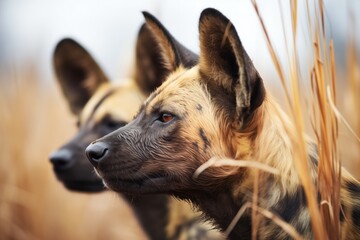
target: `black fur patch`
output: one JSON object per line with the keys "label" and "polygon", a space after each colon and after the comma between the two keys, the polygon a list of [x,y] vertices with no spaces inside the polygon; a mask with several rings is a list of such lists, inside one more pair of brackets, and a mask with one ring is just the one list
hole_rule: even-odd
{"label": "black fur patch", "polygon": [[287,195],[280,201],[278,205],[279,207],[278,211],[282,218],[287,222],[291,221],[293,217],[297,215],[301,209],[303,205],[305,198],[306,197],[302,194],[304,193],[297,192],[296,194],[292,195]]}
{"label": "black fur patch", "polygon": [[[307,207],[307,203],[305,194],[304,189],[300,187],[298,191],[291,195],[288,194],[278,202],[278,204],[271,210],[273,211],[281,217],[285,222],[290,223],[296,219],[302,211],[306,211]],[[293,225],[297,231],[301,234],[302,234],[309,230],[308,228],[303,228],[304,224],[302,223],[296,224],[296,220]],[[308,227],[311,228],[311,226]],[[274,234],[276,234],[275,231]],[[309,224],[310,226],[310,221]]]}
{"label": "black fur patch", "polygon": [[356,205],[353,209],[352,214],[352,220],[355,225],[359,226],[360,224],[360,208],[357,206]]}
{"label": "black fur patch", "polygon": [[202,140],[204,144],[204,150],[205,150],[211,145],[210,142],[206,136],[203,129],[201,128],[200,127],[199,133]]}
{"label": "black fur patch", "polygon": [[[359,198],[360,194],[360,186],[354,182],[349,182],[346,184],[349,191],[351,195],[351,198]],[[351,213],[352,220],[355,225],[360,225],[360,207],[355,205],[353,209],[352,210],[352,215]]]}
{"label": "black fur patch", "polygon": [[198,148],[198,143],[196,142],[192,142],[192,144],[194,148],[195,151],[198,151],[199,147]]}
{"label": "black fur patch", "polygon": [[359,195],[360,193],[360,186],[353,182],[347,182],[347,184],[346,184],[349,191],[351,195],[355,197]]}

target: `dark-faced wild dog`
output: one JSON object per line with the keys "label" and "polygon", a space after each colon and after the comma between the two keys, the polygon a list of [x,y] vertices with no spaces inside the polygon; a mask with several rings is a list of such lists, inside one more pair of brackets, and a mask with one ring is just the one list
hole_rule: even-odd
{"label": "dark-faced wild dog", "polygon": [[[119,85],[110,82],[97,63],[85,49],[72,39],[65,39],[58,43],[54,53],[54,65],[57,78],[60,86],[73,114],[77,116],[79,130],[75,137],[52,154],[49,159],[53,165],[56,176],[64,185],[69,190],[84,192],[100,192],[105,190],[101,179],[95,174],[92,166],[87,159],[85,153],[85,147],[91,142],[126,124],[131,120],[142,103],[152,90],[160,85],[171,69],[161,64],[162,60],[157,48],[158,42],[146,25],[143,25],[139,32],[136,47],[135,79]],[[198,236],[219,238],[220,234],[209,223],[200,222],[199,213],[194,213],[189,205],[161,194],[137,197],[125,195],[123,196],[132,208],[143,228],[151,239],[185,239],[198,238]],[[178,43],[170,35],[166,35],[168,41],[173,43],[175,48],[183,54],[181,61],[191,65],[195,65],[198,57]],[[159,24],[159,34],[163,31],[168,32]]]}
{"label": "dark-faced wild dog", "polygon": [[[289,224],[306,239],[313,239],[306,198],[293,162],[293,150],[290,136],[295,133],[286,116],[264,87],[263,81],[246,52],[232,23],[218,11],[213,9],[207,9],[202,12],[199,25],[200,45],[200,57],[199,64],[190,68],[180,64],[161,86],[145,101],[134,120],[123,127],[89,145],[86,150],[88,157],[98,173],[104,180],[107,187],[118,192],[137,194],[167,193],[190,201],[196,205],[224,231],[243,205],[252,201],[256,169],[235,167],[210,167],[194,179],[194,173],[201,165],[211,159],[230,159],[255,161],[278,170],[282,174],[276,175],[262,171],[258,186],[258,205],[276,215]],[[360,184],[343,170],[341,192],[341,235],[343,239],[360,239]],[[257,239],[290,239],[289,234],[271,220],[266,218],[261,218],[257,230]],[[251,239],[252,227],[251,210],[246,210],[228,236],[232,239]],[[311,172],[315,182],[317,174],[317,146],[308,141],[308,159]],[[166,55],[167,64],[172,66],[177,58],[177,52],[172,50],[171,44],[167,44],[167,49],[161,52]]]}

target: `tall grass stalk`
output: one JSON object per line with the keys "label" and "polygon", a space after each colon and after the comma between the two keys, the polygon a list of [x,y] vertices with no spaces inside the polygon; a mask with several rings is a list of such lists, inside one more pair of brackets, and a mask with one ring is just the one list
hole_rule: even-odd
{"label": "tall grass stalk", "polygon": [[[298,13],[299,3],[295,0],[290,0],[290,8],[292,28],[292,45],[285,48],[291,50],[291,57],[288,57],[288,65],[290,69],[290,86],[286,79],[286,75],[271,41],[256,1],[251,0],[264,33],[268,48],[281,82],[287,101],[290,114],[296,134],[292,138],[292,142],[294,154],[294,163],[305,192],[310,213],[313,232],[315,239],[340,239],[340,190],[341,164],[338,151],[338,123],[337,118],[329,103],[336,104],[336,79],[334,45],[332,40],[328,43],[326,37],[324,15],[324,4],[322,0],[306,2],[306,6],[308,18],[308,36],[313,44],[312,55],[313,63],[309,64],[311,68],[305,79],[300,77],[299,68],[300,59],[298,59],[297,37],[298,33]],[[308,161],[308,153],[304,125],[308,113],[304,113],[301,107],[302,100],[311,102],[312,112],[312,124],[317,143],[319,156],[317,181],[314,182],[309,170]],[[311,96],[301,94],[300,85],[307,82],[312,88]],[[309,4],[314,4],[315,16],[311,16]],[[327,96],[327,88],[330,89],[331,96]],[[288,40],[284,32],[285,43],[288,44]],[[319,204],[317,191],[320,195],[320,206]]]}

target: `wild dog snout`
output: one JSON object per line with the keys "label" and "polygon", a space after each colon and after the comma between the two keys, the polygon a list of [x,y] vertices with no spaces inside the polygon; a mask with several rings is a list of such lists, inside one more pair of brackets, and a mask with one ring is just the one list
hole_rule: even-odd
{"label": "wild dog snout", "polygon": [[60,170],[65,170],[69,168],[72,165],[73,161],[73,154],[67,149],[61,149],[52,153],[49,157],[50,161],[53,165],[55,169]]}
{"label": "wild dog snout", "polygon": [[100,162],[104,159],[107,154],[109,147],[108,145],[102,142],[96,142],[92,143],[87,147],[85,151],[88,158],[91,163],[94,167],[97,167]]}

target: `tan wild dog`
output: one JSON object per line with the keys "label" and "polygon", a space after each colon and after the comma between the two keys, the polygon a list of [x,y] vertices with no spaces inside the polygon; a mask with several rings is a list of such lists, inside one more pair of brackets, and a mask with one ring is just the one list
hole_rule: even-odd
{"label": "tan wild dog", "polygon": [[[132,122],[89,145],[86,150],[88,157],[98,173],[103,179],[107,187],[115,191],[131,194],[142,194],[165,193],[190,201],[200,208],[209,219],[214,219],[221,229],[225,230],[243,205],[253,199],[255,174],[259,171],[253,168],[227,167],[210,167],[194,179],[194,172],[209,159],[224,159],[249,160],[263,164],[278,170],[281,174],[277,175],[260,171],[261,177],[258,186],[258,206],[272,212],[290,225],[307,240],[313,238],[306,198],[294,165],[293,152],[290,136],[296,134],[286,116],[264,87],[263,81],[243,47],[234,27],[228,19],[215,9],[207,9],[202,12],[199,25],[200,43],[200,60],[198,65],[189,68],[181,64],[176,69],[158,89],[149,96]],[[360,239],[360,184],[343,170],[341,193],[341,233],[343,239]],[[257,239],[291,239],[287,232],[270,219],[261,218],[257,230]],[[251,239],[252,227],[251,210],[246,210],[229,235],[230,239]],[[314,181],[317,177],[317,152],[315,144],[308,142],[308,161]],[[167,65],[173,65],[177,58],[177,54],[168,43],[162,51],[167,61]],[[146,15],[148,26],[153,27],[151,19]]]}
{"label": "tan wild dog", "polygon": [[[78,119],[78,133],[69,141],[51,155],[50,160],[53,165],[55,174],[68,190],[86,192],[100,192],[105,190],[101,179],[94,174],[92,166],[86,158],[85,147],[93,141],[128,123],[133,117],[141,104],[149,93],[159,86],[164,78],[171,70],[161,64],[162,60],[157,48],[158,43],[149,29],[144,24],[139,31],[136,47],[135,77],[122,84],[116,84],[110,82],[100,67],[88,52],[79,44],[71,39],[65,39],[59,42],[54,53],[54,65],[57,79],[72,112]],[[155,194],[147,196],[136,197],[127,195],[122,195],[134,211],[142,227],[151,239],[180,239],[205,238],[222,239],[218,231],[212,230],[213,226],[208,223],[200,221],[199,214],[193,212],[189,204],[176,200],[161,194]],[[185,61],[190,65],[196,64],[198,57],[175,41],[169,34],[167,37],[169,42],[174,42],[174,48],[186,55],[181,61]],[[162,26],[160,31],[167,31]]]}

